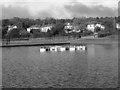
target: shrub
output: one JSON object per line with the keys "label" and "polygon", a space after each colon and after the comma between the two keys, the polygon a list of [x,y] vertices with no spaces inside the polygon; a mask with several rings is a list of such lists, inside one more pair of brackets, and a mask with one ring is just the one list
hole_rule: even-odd
{"label": "shrub", "polygon": [[93,32],[86,30],[88,31],[83,32],[82,35],[85,36],[93,34]]}
{"label": "shrub", "polygon": [[111,35],[111,33],[107,32],[106,33],[102,32],[100,33],[98,33],[98,37],[105,37]]}
{"label": "shrub", "polygon": [[28,32],[24,29],[21,29],[19,33],[21,38],[29,37],[30,36]]}

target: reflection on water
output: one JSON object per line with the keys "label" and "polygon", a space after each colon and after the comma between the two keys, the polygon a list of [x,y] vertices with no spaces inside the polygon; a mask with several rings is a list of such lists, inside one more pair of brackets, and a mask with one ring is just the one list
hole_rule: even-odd
{"label": "reflection on water", "polygon": [[116,82],[116,86],[117,84],[118,76],[117,78],[118,72],[118,49],[117,45],[111,45],[113,44],[109,45],[108,44],[108,48],[107,45],[89,45],[88,48],[87,53],[88,65],[88,69],[89,75],[88,73],[89,80],[91,80],[90,82],[94,80],[94,82],[91,82],[95,85],[99,87],[104,87],[109,86],[114,87],[114,86]]}
{"label": "reflection on water", "polygon": [[98,87],[96,88],[103,87],[117,87],[118,65],[118,48],[116,44],[114,45],[87,45],[87,50],[83,51],[79,51],[71,52],[67,51],[63,52],[48,52],[40,53],[39,50],[40,47],[21,47],[7,48],[3,48],[3,53],[2,57],[3,61],[3,86],[6,87],[75,87],[82,88],[89,87],[87,88],[94,87],[92,88]]}

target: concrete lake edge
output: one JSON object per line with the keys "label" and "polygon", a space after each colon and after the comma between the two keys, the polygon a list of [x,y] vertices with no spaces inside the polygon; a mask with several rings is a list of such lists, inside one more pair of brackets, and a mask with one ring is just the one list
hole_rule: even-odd
{"label": "concrete lake edge", "polygon": [[77,39],[63,40],[48,40],[50,39],[44,40],[34,39],[26,41],[11,41],[10,44],[6,44],[5,41],[2,41],[2,45],[1,43],[0,47],[14,47],[29,46],[37,46],[52,45],[62,45],[69,44],[73,45],[77,44],[75,45],[82,44],[110,44],[114,43],[118,44],[118,39],[114,39],[102,38],[89,38],[91,39],[88,38],[86,39]]}

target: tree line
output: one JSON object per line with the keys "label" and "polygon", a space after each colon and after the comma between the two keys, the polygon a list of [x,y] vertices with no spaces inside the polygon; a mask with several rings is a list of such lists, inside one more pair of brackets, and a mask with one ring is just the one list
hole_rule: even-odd
{"label": "tree line", "polygon": [[[65,33],[64,30],[65,23],[72,23],[72,25],[77,26],[78,26],[79,29],[83,31],[77,34],[78,35],[87,35],[92,33],[90,32],[86,29],[86,26],[91,23],[95,23],[93,24],[99,23],[105,26],[105,32],[114,33],[115,31],[115,23],[119,23],[120,21],[120,16],[118,17],[88,17],[90,18],[82,17],[75,17],[71,19],[58,19],[52,18],[38,19],[22,18],[16,17],[9,19],[2,19],[0,22],[0,24],[2,28],[0,28],[1,34],[2,34],[2,38],[7,38],[7,36],[14,38],[31,37],[50,37],[57,36],[72,35],[76,35],[76,33],[68,34]],[[32,26],[33,25],[37,25],[44,26],[49,24],[54,26],[53,27],[52,30],[47,32],[48,33],[42,33],[37,30],[33,30],[33,32],[31,34],[26,31],[28,27]],[[7,31],[8,29],[8,25],[16,25],[18,28],[8,33]]]}

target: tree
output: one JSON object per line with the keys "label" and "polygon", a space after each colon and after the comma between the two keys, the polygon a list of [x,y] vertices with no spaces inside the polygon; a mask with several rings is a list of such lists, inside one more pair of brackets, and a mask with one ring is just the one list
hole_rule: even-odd
{"label": "tree", "polygon": [[53,18],[44,18],[46,19],[42,20],[42,23],[46,24],[44,25],[49,24],[55,24],[56,22],[57,21]]}
{"label": "tree", "polygon": [[118,16],[117,21],[119,24],[120,22],[120,16]]}
{"label": "tree", "polygon": [[20,36],[19,31],[20,31],[18,27],[17,29],[13,29],[8,32],[7,31],[7,36],[9,39],[12,38],[19,38]]}
{"label": "tree", "polygon": [[106,17],[105,18],[101,20],[101,24],[105,26],[105,31],[110,32],[108,33],[113,33],[114,31],[114,26],[115,22],[113,21],[116,19],[112,18],[108,17],[110,18]]}
{"label": "tree", "polygon": [[3,28],[2,26],[2,37],[4,40],[6,33],[7,35],[8,27],[8,26],[4,26]]}
{"label": "tree", "polygon": [[36,25],[42,25],[43,21],[40,19],[36,19],[35,22]]}
{"label": "tree", "polygon": [[5,27],[11,24],[9,19],[3,19],[2,22],[2,27]]}
{"label": "tree", "polygon": [[101,31],[101,28],[97,26],[96,28],[95,26],[95,32],[97,32]]}
{"label": "tree", "polygon": [[87,25],[88,24],[81,24],[78,26],[80,30],[85,30]]}
{"label": "tree", "polygon": [[18,17],[15,17],[9,20],[12,25],[16,25],[18,27],[22,27],[22,19]]}
{"label": "tree", "polygon": [[57,23],[52,29],[53,35],[55,36],[56,35],[60,35],[64,33],[64,24],[62,23]]}
{"label": "tree", "polygon": [[29,33],[23,28],[21,28],[19,32],[21,38],[28,37],[29,37]]}

